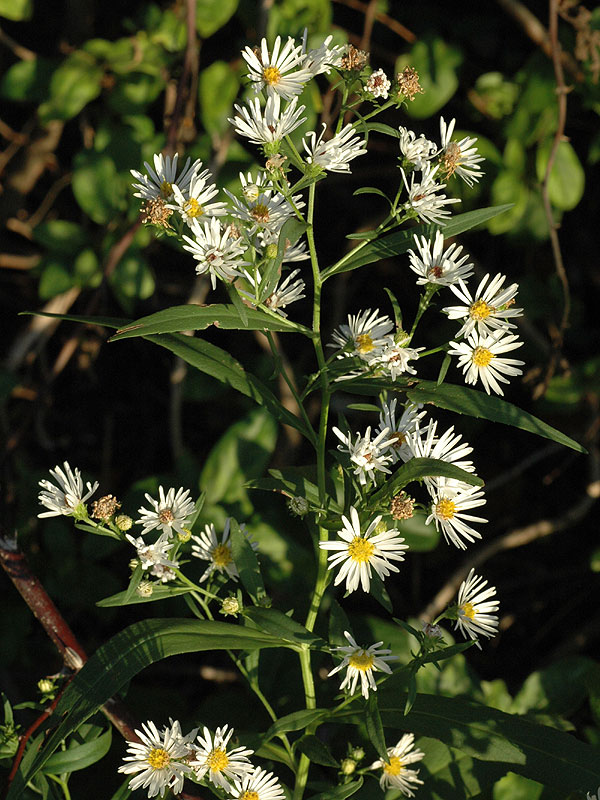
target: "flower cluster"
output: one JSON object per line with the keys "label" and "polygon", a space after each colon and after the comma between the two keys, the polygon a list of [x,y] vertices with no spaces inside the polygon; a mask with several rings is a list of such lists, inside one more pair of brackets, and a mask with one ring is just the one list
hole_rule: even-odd
{"label": "flower cluster", "polygon": [[185,777],[193,776],[196,781],[207,781],[226,792],[228,797],[238,800],[251,797],[257,800],[284,800],[283,790],[274,775],[252,764],[249,759],[253,751],[242,746],[228,747],[235,731],[227,725],[217,729],[214,735],[206,726],[199,735],[197,728],[184,736],[178,721],[172,721],[160,732],[152,721],[142,725],[142,730],[135,730],[140,742],[128,742],[128,755],[124,757],[125,764],[119,768],[120,772],[133,775],[128,787],[133,791],[138,788],[148,789],[148,797],[161,796],[169,789],[176,795],[182,791]]}

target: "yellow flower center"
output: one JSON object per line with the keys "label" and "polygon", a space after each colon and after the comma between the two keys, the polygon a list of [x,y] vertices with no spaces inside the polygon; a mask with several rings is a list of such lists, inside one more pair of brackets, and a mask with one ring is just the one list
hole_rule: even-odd
{"label": "yellow flower center", "polygon": [[212,750],[207,758],[206,763],[210,770],[218,772],[222,771],[227,768],[229,761],[225,751],[221,748],[217,748]]}
{"label": "yellow flower center", "polygon": [[474,302],[470,307],[469,312],[471,318],[477,320],[482,320],[486,318],[495,311],[494,307],[490,306],[484,300],[479,299]]}
{"label": "yellow flower center", "polygon": [[174,521],[175,517],[171,509],[162,509],[158,514],[158,518],[160,523],[164,525],[166,524],[170,524]]}
{"label": "yellow flower center", "polygon": [[185,202],[183,208],[188,217],[195,218],[204,215],[204,210],[202,206],[196,198],[191,198]]}
{"label": "yellow flower center", "polygon": [[494,355],[489,349],[479,346],[474,349],[471,357],[474,365],[478,367],[487,367],[490,363],[494,356]]}
{"label": "yellow flower center", "polygon": [[402,762],[399,757],[395,756],[391,756],[389,764],[385,763],[383,765],[383,769],[384,773],[394,776],[398,775],[402,772],[403,766]]}
{"label": "yellow flower center", "polygon": [[269,209],[267,205],[261,203],[257,203],[250,211],[252,217],[259,222],[265,222],[269,221],[270,216]]}
{"label": "yellow flower center", "polygon": [[370,352],[375,348],[373,341],[371,337],[368,333],[364,333],[357,336],[355,340],[356,348],[360,354],[365,354]]}
{"label": "yellow flower center", "polygon": [[453,518],[456,512],[456,507],[455,503],[451,499],[445,498],[440,499],[436,506],[436,510],[437,516],[444,520],[448,520]]}
{"label": "yellow flower center", "polygon": [[172,185],[169,181],[163,180],[160,187],[160,191],[163,198],[168,198],[173,194]]}
{"label": "yellow flower center", "polygon": [[260,800],[258,792],[251,790],[246,790],[240,795],[239,800]]}
{"label": "yellow flower center", "polygon": [[366,671],[371,670],[375,659],[374,656],[363,649],[362,649],[350,656],[349,661],[349,666],[361,671]]}
{"label": "yellow flower center", "polygon": [[474,619],[476,612],[476,610],[470,602],[468,602],[461,605],[459,609],[461,615],[469,618],[470,619]]}
{"label": "yellow flower center", "polygon": [[161,748],[153,748],[147,756],[147,761],[152,769],[157,770],[163,769],[170,763],[171,759],[167,751]]}
{"label": "yellow flower center", "polygon": [[368,562],[374,551],[375,547],[372,543],[360,536],[355,536],[348,546],[348,554],[355,562]]}
{"label": "yellow flower center", "polygon": [[232,560],[232,556],[230,548],[224,544],[219,544],[214,549],[211,554],[213,562],[219,567],[226,567]]}
{"label": "yellow flower center", "polygon": [[269,66],[263,70],[263,77],[267,85],[274,85],[280,82],[281,76],[280,70],[274,66]]}

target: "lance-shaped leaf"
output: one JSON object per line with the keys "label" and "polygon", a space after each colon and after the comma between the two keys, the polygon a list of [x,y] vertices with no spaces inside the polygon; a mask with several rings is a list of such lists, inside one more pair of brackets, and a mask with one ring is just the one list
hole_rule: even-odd
{"label": "lance-shaped leaf", "polygon": [[453,464],[439,459],[425,458],[412,458],[397,469],[378,491],[369,498],[369,503],[375,507],[405,487],[408,483],[425,477],[436,476],[454,479],[476,486],[484,486],[484,481],[475,474],[461,469]]}
{"label": "lance-shaped leaf", "polygon": [[[421,235],[430,240],[441,227],[433,224],[422,224],[412,228],[394,233],[356,248],[333,265],[325,269],[322,273],[323,280],[339,273],[353,270],[370,263],[404,253],[414,246],[414,235]],[[485,222],[511,208],[511,204],[504,205],[475,210],[457,215],[448,220],[441,229],[446,238],[454,236]]]}
{"label": "lance-shaped leaf", "polygon": [[96,605],[100,607],[112,607],[143,603],[154,602],[159,600],[163,600],[191,592],[193,588],[182,586],[171,586],[159,584],[154,584],[152,594],[148,596],[139,595],[135,590],[132,595],[128,590],[114,594],[97,602]]}
{"label": "lance-shaped leaf", "polygon": [[580,444],[543,421],[501,398],[463,386],[445,383],[439,385],[429,381],[420,381],[406,392],[408,397],[414,403],[431,403],[439,407],[478,418],[482,418],[509,425],[551,440],[582,453],[588,452]]}
{"label": "lance-shaped leaf", "polygon": [[279,315],[258,309],[246,309],[247,321],[243,320],[239,310],[232,304],[215,304],[203,306],[191,304],[171,307],[139,319],[118,330],[111,341],[134,337],[194,330],[203,330],[212,325],[223,329],[266,330],[281,332],[301,332],[311,337],[312,335],[308,328],[293,322]]}
{"label": "lance-shaped leaf", "polygon": [[339,768],[339,764],[333,756],[327,746],[314,734],[304,734],[295,744],[295,748],[308,757],[313,762],[325,766]]}
{"label": "lance-shaped leaf", "polygon": [[371,692],[368,698],[365,711],[365,717],[367,732],[370,741],[379,756],[384,762],[389,763],[384,731],[378,705],[377,697],[375,693]]}
{"label": "lance-shaped leaf", "polygon": [[[394,708],[379,708],[384,727],[431,737],[478,760],[503,764],[505,769],[554,787],[566,795],[576,790],[584,792],[600,784],[600,762],[596,748],[579,740],[571,734],[529,721],[517,715],[512,715],[464,699],[418,694],[410,712],[404,717],[402,705]],[[334,716],[340,722],[356,723],[362,719],[362,715],[354,711],[343,710]]]}
{"label": "lance-shaped leaf", "polygon": [[263,742],[267,742],[274,737],[283,733],[303,730],[309,726],[321,721],[328,717],[329,713],[328,709],[303,709],[282,717],[275,722],[273,724],[261,738]]}
{"label": "lance-shaped leaf", "polygon": [[280,232],[277,247],[277,252],[275,258],[267,260],[260,285],[260,295],[259,299],[262,304],[272,293],[275,287],[281,266],[287,249],[294,244],[305,233],[309,226],[306,222],[295,217],[290,217],[283,225]]}
{"label": "lance-shaped leaf", "polygon": [[260,629],[279,637],[279,638],[297,646],[307,647],[328,651],[328,647],[325,641],[285,614],[275,608],[253,607],[244,610],[244,615],[257,625]]}
{"label": "lance-shaped leaf", "polygon": [[257,556],[248,539],[242,532],[236,520],[232,518],[230,524],[230,533],[233,559],[241,582],[251,597],[254,603],[258,603],[266,599],[266,593]]}
{"label": "lance-shaped leaf", "polygon": [[93,740],[79,745],[71,746],[64,750],[56,753],[49,758],[43,768],[44,774],[55,774],[68,773],[84,769],[102,759],[110,748],[112,737],[112,729],[110,728]]}
{"label": "lance-shaped leaf", "polygon": [[309,800],[345,800],[353,795],[362,787],[363,781],[362,775],[359,779],[350,783],[344,784],[310,797]]}
{"label": "lance-shaped leaf", "polygon": [[213,621],[178,619],[149,619],[129,626],[96,651],[66,688],[50,719],[51,730],[41,749],[28,752],[5,800],[17,800],[22,797],[26,785],[39,771],[64,739],[74,731],[124,686],[132,678],[150,664],[172,655],[211,650],[251,650],[273,647],[293,647],[288,642],[270,634],[233,624]]}

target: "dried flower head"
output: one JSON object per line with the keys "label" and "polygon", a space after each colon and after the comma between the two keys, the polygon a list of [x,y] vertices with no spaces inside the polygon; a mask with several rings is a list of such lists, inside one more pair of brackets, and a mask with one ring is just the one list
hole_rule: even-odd
{"label": "dried flower head", "polygon": [[413,101],[417,93],[425,93],[419,82],[419,74],[415,68],[408,66],[403,70],[403,72],[397,75],[396,80],[399,94],[404,95],[408,100]]}
{"label": "dried flower head", "polygon": [[290,497],[287,501],[287,506],[289,510],[293,515],[301,517],[305,516],[309,510],[309,504],[306,498],[301,496]]}
{"label": "dried flower head", "polygon": [[360,71],[367,64],[369,57],[369,53],[356,48],[351,44],[349,44],[346,51],[339,61],[339,69],[346,71]]}
{"label": "dried flower head", "polygon": [[165,228],[171,228],[169,219],[173,213],[172,209],[168,208],[163,198],[159,196],[154,198],[147,199],[145,203],[141,208],[142,218],[142,224],[150,223]]}
{"label": "dried flower head", "polygon": [[390,509],[392,517],[396,520],[402,520],[411,518],[414,514],[414,499],[405,492],[403,491],[392,498]]}
{"label": "dried flower head", "polygon": [[113,495],[106,495],[93,502],[91,514],[92,518],[104,521],[109,520],[114,515],[115,511],[121,507],[121,505]]}

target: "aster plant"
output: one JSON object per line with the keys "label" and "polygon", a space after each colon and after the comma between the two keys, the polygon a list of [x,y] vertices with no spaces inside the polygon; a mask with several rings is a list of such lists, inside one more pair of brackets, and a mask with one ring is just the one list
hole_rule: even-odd
{"label": "aster plant", "polygon": [[[459,421],[444,430],[435,407],[511,424],[579,450],[577,443],[498,397],[522,372],[524,361],[511,356],[523,344],[515,330],[523,310],[513,305],[519,288],[510,275],[487,276],[469,287],[476,267],[455,236],[503,211],[504,207],[458,213],[452,184],[477,182],[485,172],[475,136],[453,139],[455,120],[441,120],[438,142],[405,127],[403,108],[421,89],[414,69],[393,77],[369,66],[367,55],[353,47],[332,46],[330,37],[312,50],[306,40],[278,39],[243,48],[249,97],[235,104],[231,125],[262,166],[241,174],[239,189],[221,192],[204,163],[156,154],[144,172],[132,169],[134,196],[142,199],[145,222],[189,252],[190,266],[229,302],[174,307],[119,326],[113,340],[146,336],[198,369],[254,399],[276,420],[297,430],[315,457],[308,469],[276,470],[252,483],[251,489],[270,491],[273,504],[285,498],[312,540],[316,560],[313,589],[294,609],[275,607],[263,574],[264,543],[238,519],[205,521],[202,498],[193,498],[190,487],[162,487],[131,517],[110,494],[87,508],[97,483],[84,485],[79,470],[66,463],[40,483],[41,516],[70,516],[82,531],[114,538],[133,548],[129,585],[102,603],[111,607],[184,595],[193,618],[136,623],[98,651],[64,693],[56,711],[61,721],[10,788],[11,800],[65,738],[148,663],[175,653],[223,649],[264,710],[266,723],[253,732],[234,732],[226,713],[215,731],[200,720],[185,734],[179,721],[145,723],[128,746],[121,768],[129,787],[162,797],[198,782],[206,796],[252,800],[376,798],[393,788],[395,797],[416,795],[428,782],[427,736],[461,749],[460,709],[443,697],[417,696],[417,676],[429,663],[437,666],[474,644],[485,647],[498,632],[500,603],[494,587],[472,569],[453,603],[434,620],[399,620],[388,589],[405,584],[413,564],[407,533],[415,520],[446,542],[448,562],[485,535],[485,495],[474,448],[463,440]],[[355,237],[357,245],[331,265],[322,265],[315,233],[319,184],[334,172],[341,181],[367,153],[372,136],[388,136],[397,144],[396,189],[377,228]],[[376,262],[382,255],[398,257],[398,267],[414,271],[415,297],[401,304],[388,288],[385,308],[354,309],[336,326],[323,302],[324,287],[333,277]],[[294,406],[281,404],[273,385],[251,374],[225,350],[195,334],[210,326],[265,333],[277,374],[288,387]],[[396,652],[383,641],[361,646],[344,609],[349,595],[373,597],[412,643],[407,653]],[[282,647],[295,654],[301,697],[295,709],[280,715],[281,698],[264,694],[251,659]],[[340,95],[338,118],[300,137],[297,129],[306,121],[302,92],[322,75]],[[453,339],[427,350],[419,341],[420,323],[438,292],[443,298],[442,313],[458,327]],[[278,347],[282,335],[308,344],[315,358],[310,376],[298,377]],[[369,396],[374,402],[357,406],[366,424],[333,413],[350,395]],[[372,121],[382,110],[396,110],[396,126]],[[310,323],[297,322],[301,299],[311,303]],[[511,727],[498,710],[493,725]],[[315,680],[345,671],[343,680]],[[86,689],[99,675],[103,679],[92,693]],[[434,363],[438,380],[424,379]],[[465,748],[474,759],[485,748]],[[361,192],[382,195],[379,189],[364,187]]]}

